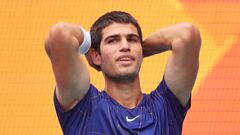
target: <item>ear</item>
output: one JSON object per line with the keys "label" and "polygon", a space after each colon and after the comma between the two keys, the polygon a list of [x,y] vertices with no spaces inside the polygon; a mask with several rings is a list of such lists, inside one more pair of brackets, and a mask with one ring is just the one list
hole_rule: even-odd
{"label": "ear", "polygon": [[89,65],[98,71],[101,71],[100,62],[101,64],[101,58],[99,53],[92,48],[89,49],[89,50],[85,55],[86,58],[88,63],[89,63]]}
{"label": "ear", "polygon": [[100,66],[101,64],[101,58],[99,52],[92,48],[91,47],[89,51],[90,55],[90,56],[92,60],[93,64]]}

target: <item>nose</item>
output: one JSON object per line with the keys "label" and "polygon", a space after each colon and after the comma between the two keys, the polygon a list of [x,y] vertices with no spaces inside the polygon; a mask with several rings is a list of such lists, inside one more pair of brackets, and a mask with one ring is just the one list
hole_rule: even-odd
{"label": "nose", "polygon": [[123,38],[121,42],[120,51],[122,51],[127,52],[125,51],[130,51],[130,45],[127,40],[128,39]]}

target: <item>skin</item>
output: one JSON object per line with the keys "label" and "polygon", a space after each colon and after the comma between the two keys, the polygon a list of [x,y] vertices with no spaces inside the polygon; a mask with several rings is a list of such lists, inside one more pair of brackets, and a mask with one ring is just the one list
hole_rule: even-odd
{"label": "skin", "polygon": [[79,26],[73,24],[62,22],[60,22],[54,25],[53,25],[45,41],[45,49],[48,55],[51,62],[56,82],[56,95],[59,102],[63,110],[67,111],[74,107],[84,96],[87,92],[87,91],[90,86],[90,78],[88,70],[82,58],[79,53],[78,49],[83,40],[83,33],[79,27]]}
{"label": "skin", "polygon": [[142,94],[140,86],[139,77],[139,72],[143,58],[141,42],[136,28],[133,24],[126,24],[114,23],[102,30],[102,38],[100,48],[101,55],[97,52],[92,53],[92,58],[94,63],[101,66],[102,72],[104,76],[106,84],[105,87],[106,92],[118,102],[122,105],[128,108],[133,108],[140,102],[142,98]]}
{"label": "skin", "polygon": [[143,48],[144,52],[144,56],[150,56],[161,53],[165,51],[170,51],[173,53],[169,57],[164,73],[164,77],[167,85],[174,94],[178,99],[180,103],[184,106],[187,104],[189,99],[197,76],[199,64],[199,54],[201,46],[201,38],[199,30],[193,25],[189,23],[180,23],[157,30],[144,40],[144,46]]}
{"label": "skin", "polygon": [[[105,91],[119,103],[127,108],[134,108],[139,104],[143,97],[138,74],[140,69],[143,58],[167,51],[171,51],[172,53],[168,60],[164,75],[165,80],[168,86],[178,99],[183,106],[185,106],[190,98],[192,89],[198,72],[199,54],[201,43],[200,31],[190,23],[182,23],[162,28],[156,31],[144,40],[143,46],[141,46],[140,41],[136,40],[138,36],[137,29],[131,24],[124,24],[114,23],[103,29],[102,34],[103,36],[100,47],[101,54],[92,49],[88,53],[91,57],[91,61],[88,63],[94,63],[101,66],[105,81]],[[55,77],[57,83],[56,88],[56,95],[64,111],[67,111],[74,107],[85,95],[90,85],[90,78],[89,73],[78,51],[79,46],[82,42],[83,36],[81,31],[78,26],[71,24],[62,22],[54,25],[51,29],[45,43],[45,49],[51,61]],[[127,56],[120,61],[119,58],[123,56]]]}

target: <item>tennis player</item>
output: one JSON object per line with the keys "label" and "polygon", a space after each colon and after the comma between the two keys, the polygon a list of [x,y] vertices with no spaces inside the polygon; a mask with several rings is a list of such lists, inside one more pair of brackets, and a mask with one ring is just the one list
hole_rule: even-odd
{"label": "tennis player", "polygon": [[[113,11],[105,14],[98,19],[91,27],[90,34],[80,26],[68,23],[62,22],[53,25],[45,42],[45,49],[51,61],[56,81],[56,87],[54,93],[54,102],[57,114],[62,130],[65,135],[181,135],[183,122],[187,112],[190,107],[191,94],[197,74],[199,65],[199,55],[201,44],[201,39],[199,30],[193,25],[189,23],[181,23],[159,29],[143,40],[141,29],[135,18],[128,13],[120,11]],[[141,84],[139,78],[139,72],[144,57],[146,57],[161,53],[167,51],[171,51],[164,73],[163,77],[159,79],[159,85],[149,94],[142,93]],[[84,53],[89,64],[94,68],[102,72],[105,80],[105,87],[103,91],[99,91],[91,82],[89,72],[82,58]],[[150,67],[154,69],[160,67]]]}

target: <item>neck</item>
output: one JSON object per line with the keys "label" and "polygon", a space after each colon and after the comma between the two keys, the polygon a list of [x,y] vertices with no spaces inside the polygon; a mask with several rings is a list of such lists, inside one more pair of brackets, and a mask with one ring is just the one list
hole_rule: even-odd
{"label": "neck", "polygon": [[131,80],[116,81],[105,77],[105,80],[106,84],[105,89],[108,94],[109,95],[120,104],[125,107],[131,109],[131,108],[135,108],[141,101],[143,97],[143,95],[141,91],[139,76],[138,75],[135,79]]}

